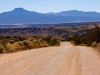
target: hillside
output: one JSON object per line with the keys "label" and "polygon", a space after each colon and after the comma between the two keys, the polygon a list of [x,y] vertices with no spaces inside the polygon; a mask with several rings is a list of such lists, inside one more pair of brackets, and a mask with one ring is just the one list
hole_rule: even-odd
{"label": "hillside", "polygon": [[20,28],[14,27],[16,28],[12,28],[4,27],[6,28],[1,27],[0,30],[0,35],[3,36],[17,36],[32,37],[33,35],[40,36],[61,36],[66,39],[67,38],[70,36],[77,35],[81,35],[86,33],[90,30],[94,28],[94,25],[79,25],[69,26],[65,26],[61,25],[63,26],[47,26],[41,27],[43,26],[37,27],[18,27]]}

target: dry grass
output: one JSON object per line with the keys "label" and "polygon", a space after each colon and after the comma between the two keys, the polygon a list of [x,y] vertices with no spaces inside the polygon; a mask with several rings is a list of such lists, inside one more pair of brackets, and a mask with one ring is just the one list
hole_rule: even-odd
{"label": "dry grass", "polygon": [[18,51],[23,48],[23,47],[18,44],[18,42],[13,43],[15,44],[11,44],[9,43],[7,44],[7,48],[8,52],[13,52]]}

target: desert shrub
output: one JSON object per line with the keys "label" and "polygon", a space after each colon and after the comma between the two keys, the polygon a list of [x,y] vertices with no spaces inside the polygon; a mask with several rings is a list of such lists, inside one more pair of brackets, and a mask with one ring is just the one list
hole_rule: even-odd
{"label": "desert shrub", "polygon": [[33,48],[38,48],[51,46],[58,45],[59,44],[57,40],[58,39],[53,38],[49,36],[44,38],[41,37],[37,38],[33,38],[25,39],[22,37],[17,37],[19,38],[15,37],[17,38],[2,39],[0,41],[0,53],[7,52],[14,52],[22,50],[25,50]]}
{"label": "desert shrub", "polygon": [[22,41],[26,39],[23,37],[18,37],[19,41]]}
{"label": "desert shrub", "polygon": [[15,41],[14,40],[10,40],[9,42],[10,44],[14,44]]}
{"label": "desert shrub", "polygon": [[97,47],[97,42],[93,42],[91,46],[93,47]]}
{"label": "desert shrub", "polygon": [[51,40],[50,44],[53,45],[53,46],[58,44],[58,42],[56,38],[55,38]]}
{"label": "desert shrub", "polygon": [[37,48],[40,47],[40,42],[33,42],[32,45],[33,43],[33,48]]}
{"label": "desert shrub", "polygon": [[23,46],[23,42],[21,41],[20,41],[17,43],[21,46]]}
{"label": "desert shrub", "polygon": [[16,44],[15,42],[14,44],[8,43],[7,46],[7,51],[10,52],[17,50],[19,48]]}
{"label": "desert shrub", "polygon": [[72,37],[68,37],[67,40],[68,41],[72,41]]}
{"label": "desert shrub", "polygon": [[97,46],[100,47],[100,43],[98,43]]}
{"label": "desert shrub", "polygon": [[0,42],[1,45],[6,48],[7,47],[7,43],[10,41],[7,39],[2,39]]}
{"label": "desert shrub", "polygon": [[46,41],[42,41],[39,45],[41,47],[48,47],[49,46]]}
{"label": "desert shrub", "polygon": [[37,39],[33,38],[30,38],[27,40],[31,41],[35,41]]}
{"label": "desert shrub", "polygon": [[33,42],[34,43],[33,41],[29,41],[28,46],[28,48],[34,48]]}
{"label": "desert shrub", "polygon": [[[80,36],[75,35],[75,36],[72,37],[72,41],[76,42],[74,43],[77,44],[82,44],[83,40],[84,39]],[[70,39],[71,39],[71,38],[70,37]]]}
{"label": "desert shrub", "polygon": [[53,39],[49,36],[46,37],[42,39],[45,40],[50,46],[51,44],[51,39]]}
{"label": "desert shrub", "polygon": [[22,41],[24,46],[28,47],[26,46],[28,46],[30,42],[27,40],[23,40],[25,41]]}
{"label": "desert shrub", "polygon": [[53,46],[59,44],[58,40],[56,39],[58,38],[53,38],[50,36],[46,37],[42,39],[47,42],[48,45]]}
{"label": "desert shrub", "polygon": [[14,52],[19,51],[24,49],[26,48],[18,43],[20,42],[16,42],[13,44],[8,43],[7,46],[7,52]]}
{"label": "desert shrub", "polygon": [[0,45],[0,53],[3,53],[3,49],[4,50]]}
{"label": "desert shrub", "polygon": [[84,44],[79,44],[79,46],[87,46]]}
{"label": "desert shrub", "polygon": [[28,40],[23,40],[25,41],[22,41],[24,46],[26,49],[30,49],[33,48],[33,42]]}

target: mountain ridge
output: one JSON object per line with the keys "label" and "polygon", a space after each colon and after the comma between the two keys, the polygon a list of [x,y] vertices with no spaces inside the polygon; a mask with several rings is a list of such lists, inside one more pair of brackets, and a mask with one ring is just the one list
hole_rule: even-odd
{"label": "mountain ridge", "polygon": [[68,11],[64,11],[56,13],[48,13],[50,14],[46,13],[45,14],[32,11],[29,11],[23,8],[16,8],[12,10],[13,11],[5,12],[0,14],[0,24],[23,24],[30,23],[28,24],[39,23],[61,23],[65,22],[63,23],[70,22],[76,22],[91,21],[96,21],[100,20],[100,13],[94,12],[89,12],[91,13],[87,12],[80,11],[74,10]]}
{"label": "mountain ridge", "polygon": [[[84,16],[87,17],[85,16],[89,17],[100,17],[100,13],[93,11],[95,12],[91,11],[87,12],[76,10],[71,10],[67,11],[63,11],[55,13],[49,13],[49,15],[52,15],[50,14],[55,15],[67,16]],[[47,12],[46,14],[48,14]],[[72,14],[73,14],[74,15],[72,15]],[[93,15],[94,15],[95,16],[93,16]]]}

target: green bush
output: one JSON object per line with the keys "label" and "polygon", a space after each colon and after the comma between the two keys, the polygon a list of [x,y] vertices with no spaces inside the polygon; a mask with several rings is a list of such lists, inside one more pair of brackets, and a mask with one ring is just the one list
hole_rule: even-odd
{"label": "green bush", "polygon": [[56,46],[58,42],[57,39],[53,38],[55,39],[52,39],[50,44],[54,46],[55,44]]}
{"label": "green bush", "polygon": [[[83,40],[84,39],[80,36],[75,35],[75,36],[72,37],[72,42],[73,40],[76,45],[78,44],[82,44]],[[71,38],[70,37],[70,39],[71,39]]]}
{"label": "green bush", "polygon": [[42,39],[45,40],[50,46],[51,44],[51,39],[53,39],[49,36]]}
{"label": "green bush", "polygon": [[97,42],[93,42],[91,46],[93,47],[97,47]]}
{"label": "green bush", "polygon": [[59,43],[57,39],[55,38],[51,38],[53,37],[49,36],[42,39],[47,42],[48,45],[52,46],[59,45]]}

